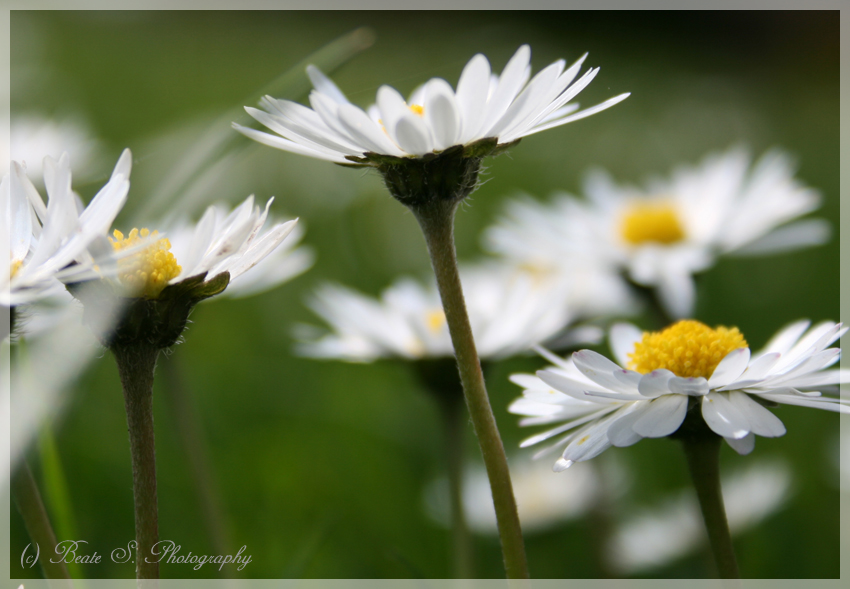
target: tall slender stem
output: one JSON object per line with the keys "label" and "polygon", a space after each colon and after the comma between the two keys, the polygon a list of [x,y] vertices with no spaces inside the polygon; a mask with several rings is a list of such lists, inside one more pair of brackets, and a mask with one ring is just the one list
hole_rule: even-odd
{"label": "tall slender stem", "polygon": [[[26,460],[22,459],[12,477],[11,486],[12,494],[16,505],[22,517],[31,540],[37,545],[40,564],[47,579],[67,579],[71,578],[63,560],[56,555],[57,540],[42,500],[38,487]],[[53,563],[52,558],[60,561]]]}
{"label": "tall slender stem", "polygon": [[457,265],[453,232],[454,215],[457,201],[433,199],[425,203],[410,207],[417,219],[425,237],[453,344],[466,402],[481,449],[493,496],[507,577],[513,579],[529,579],[525,549],[505,452],[490,404],[467,312]]}
{"label": "tall slender stem", "polygon": [[158,351],[158,347],[145,343],[113,345],[111,349],[116,359],[124,394],[130,441],[133,475],[136,541],[137,545],[136,564],[136,579],[159,579],[159,560],[153,553],[153,547],[158,541],[157,493],[152,395],[154,372]]}
{"label": "tall slender stem", "polygon": [[456,399],[444,400],[440,405],[443,421],[445,451],[447,463],[452,524],[452,549],[454,578],[463,579],[474,578],[473,551],[471,538],[466,520],[463,501],[463,475],[464,435],[468,418],[464,406],[463,397],[459,395]]}
{"label": "tall slender stem", "polygon": [[[229,528],[222,505],[220,486],[212,466],[196,403],[182,376],[178,355],[173,355],[164,359],[161,366],[164,379],[166,404],[170,410],[192,473],[192,478],[211,543],[218,554],[232,554]],[[223,567],[220,574],[225,577],[232,577],[231,567]]]}
{"label": "tall slender stem", "polygon": [[681,438],[689,469],[697,494],[720,578],[729,579],[739,579],[740,576],[729,529],[720,484],[719,457],[721,438],[715,434],[705,436],[687,436]]}

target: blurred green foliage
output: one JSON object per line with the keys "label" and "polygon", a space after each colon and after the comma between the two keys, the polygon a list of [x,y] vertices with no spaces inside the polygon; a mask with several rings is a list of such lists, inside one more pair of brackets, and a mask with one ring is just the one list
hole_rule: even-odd
{"label": "blurred green foliage", "polygon": [[[709,324],[736,324],[756,348],[785,323],[799,318],[838,319],[839,60],[837,12],[586,13],[582,12],[16,12],[12,13],[12,113],[82,114],[109,149],[109,163],[128,145],[136,157],[129,203],[118,224],[122,229],[149,220],[133,216],[206,124],[333,39],[363,25],[375,31],[376,43],[332,75],[351,100],[366,106],[384,82],[406,93],[433,75],[455,83],[465,62],[478,51],[487,55],[497,72],[521,43],[531,43],[534,71],[562,56],[570,61],[589,51],[588,63],[603,70],[579,99],[587,106],[628,90],[632,97],[603,114],[525,139],[507,155],[488,161],[487,181],[457,216],[458,251],[463,260],[481,256],[480,231],[496,219],[505,198],[523,191],[544,199],[554,190],[578,191],[581,174],[594,165],[609,169],[618,180],[636,182],[736,144],[749,145],[756,156],[777,145],[798,157],[800,180],[823,193],[820,216],[835,222],[835,237],[828,246],[766,259],[724,259],[700,278],[698,318]],[[357,365],[294,358],[290,331],[293,323],[318,323],[302,303],[316,284],[332,278],[375,295],[400,273],[423,275],[429,270],[425,247],[411,215],[388,196],[377,176],[239,141],[239,151],[203,191],[208,202],[275,195],[274,213],[301,217],[307,227],[306,242],[318,252],[317,266],[295,281],[253,299],[209,301],[195,310],[184,342],[160,363],[175,363],[196,406],[235,547],[245,545],[254,560],[239,574],[249,577],[447,577],[450,573],[450,533],[431,521],[423,509],[422,489],[443,470],[437,412],[407,367],[397,362]],[[776,410],[789,432],[779,440],[759,438],[753,455],[743,458],[724,448],[722,468],[731,469],[759,457],[780,456],[792,463],[795,494],[784,510],[735,541],[743,575],[755,578],[838,577],[838,488],[832,457],[839,433],[835,414],[785,406]],[[105,353],[73,388],[69,410],[53,426],[79,536],[104,555],[133,538],[131,471],[123,406],[114,361]],[[187,465],[162,377],[155,390],[161,535],[196,553],[214,553]],[[681,450],[668,440],[647,440],[631,448],[613,450],[638,473],[634,489],[611,515],[616,518],[688,484]],[[582,520],[526,539],[531,572],[537,578],[599,577],[587,538],[593,524]],[[508,449],[525,436],[505,407],[521,391],[506,380],[509,373],[542,368],[541,358],[525,357],[502,362],[487,376],[493,406]],[[696,554],[647,575],[682,578],[711,575],[706,554]],[[476,538],[477,567],[483,577],[503,575],[496,538]],[[12,514],[12,577],[38,574],[37,569],[22,570],[17,559],[28,541],[17,513]],[[83,568],[92,578],[129,577],[134,569],[107,560]],[[219,574],[213,566],[163,565],[163,577],[207,577]],[[478,450],[469,431],[468,458],[478,461]],[[88,197],[100,183],[76,187]]]}

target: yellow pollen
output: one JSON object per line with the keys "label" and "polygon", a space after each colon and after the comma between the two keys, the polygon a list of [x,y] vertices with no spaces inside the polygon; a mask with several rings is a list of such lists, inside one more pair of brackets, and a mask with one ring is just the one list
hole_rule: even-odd
{"label": "yellow pollen", "polygon": [[23,261],[21,260],[12,260],[10,266],[10,279],[15,277],[15,276],[20,269],[22,265]]}
{"label": "yellow pollen", "polygon": [[632,204],[623,215],[620,227],[622,236],[627,242],[633,245],[639,245],[649,242],[654,242],[664,244],[671,244],[685,239],[685,233],[678,216],[676,209],[669,203],[646,203],[642,202]]}
{"label": "yellow pollen", "polygon": [[438,333],[446,323],[446,318],[444,312],[441,310],[435,310],[429,312],[426,317],[426,324],[429,330],[434,334]]}
{"label": "yellow pollen", "polygon": [[[150,244],[140,249],[133,254],[119,261],[119,280],[133,296],[149,298],[157,298],[171,279],[179,275],[182,269],[177,263],[174,256],[170,251],[171,245],[167,237],[155,240],[151,240]],[[114,250],[118,251],[136,246],[144,239],[158,235],[157,231],[150,232],[147,228],[140,229],[133,228],[126,238],[122,232],[115,230],[111,239]]]}
{"label": "yellow pollen", "polygon": [[737,327],[728,328],[721,326],[713,329],[695,320],[683,320],[659,332],[644,332],[642,341],[636,342],[634,352],[630,354],[629,369],[645,374],[658,369],[666,369],[681,377],[710,377],[721,360],[731,351],[749,346]]}

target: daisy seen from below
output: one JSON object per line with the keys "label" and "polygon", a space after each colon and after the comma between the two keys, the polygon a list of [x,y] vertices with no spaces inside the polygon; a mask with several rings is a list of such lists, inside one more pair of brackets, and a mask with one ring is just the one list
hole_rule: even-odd
{"label": "daisy seen from below", "polygon": [[[444,311],[435,284],[426,285],[409,278],[402,278],[385,290],[378,300],[340,285],[329,284],[319,288],[309,302],[310,307],[331,326],[331,333],[321,333],[306,326],[299,328],[303,335],[299,352],[307,356],[338,359],[355,362],[370,362],[380,358],[394,357],[412,360],[453,356],[454,352]],[[577,313],[569,298],[569,282],[556,276],[541,275],[505,264],[492,262],[462,267],[461,274],[465,286],[471,322],[481,357],[487,359],[504,358],[531,350],[535,345],[549,340],[567,327]]]}
{"label": "daisy seen from below", "polygon": [[125,203],[128,191],[132,159],[130,151],[126,149],[119,159],[109,180],[94,197],[87,207],[83,208],[79,198],[73,190],[70,159],[66,152],[57,161],[49,157],[44,158],[44,182],[48,198],[46,204],[26,174],[25,166],[13,160],[11,172],[5,176],[0,184],[0,198],[5,219],[1,229],[5,231],[4,242],[10,246],[9,256],[0,258],[6,266],[0,270],[0,304],[9,307],[31,302],[53,295],[64,287],[62,283],[85,279],[97,275],[92,251],[99,252],[98,243],[106,240],[105,236],[114,219]]}
{"label": "daisy seen from below", "polygon": [[776,253],[824,243],[830,234],[828,221],[817,219],[794,220],[816,209],[821,201],[818,193],[794,179],[794,166],[788,156],[776,150],[767,153],[752,166],[749,155],[743,149],[733,149],[725,153],[706,157],[698,166],[680,166],[668,178],[651,180],[642,188],[617,185],[605,172],[597,171],[588,175],[583,188],[587,201],[561,194],[548,205],[528,200],[511,202],[502,220],[487,232],[488,250],[516,259],[556,265],[577,256],[592,258],[598,265],[624,271],[635,284],[655,289],[660,302],[669,318],[692,316],[696,295],[693,275],[711,267],[720,255],[759,255]]}
{"label": "daisy seen from below", "polygon": [[524,389],[523,396],[510,405],[510,412],[525,416],[520,425],[561,424],[522,442],[524,448],[566,433],[552,448],[566,446],[553,469],[562,471],[575,462],[591,459],[612,446],[629,446],[645,438],[665,437],[679,430],[688,412],[698,413],[713,433],[724,438],[738,453],[747,454],[754,449],[755,436],[776,437],[785,434],[784,424],[763,405],[786,404],[850,413],[845,400],[822,395],[819,389],[834,389],[847,372],[828,368],[839,360],[840,349],[828,347],[848,329],[827,321],[810,328],[808,320],[796,322],[779,331],[763,349],[753,356],[738,328],[710,328],[696,321],[681,321],[660,332],[644,333],[628,323],[613,326],[609,340],[619,365],[591,350],[582,350],[566,360],[546,354],[557,366],[538,371],[537,375],[514,374],[510,379]]}
{"label": "daisy seen from below", "polygon": [[376,103],[365,111],[351,103],[333,82],[312,65],[307,70],[314,87],[310,95],[311,108],[289,101],[266,96],[261,101],[262,110],[246,107],[247,113],[276,134],[263,133],[234,123],[234,128],[254,140],[279,149],[343,164],[360,163],[371,154],[401,158],[419,158],[457,146],[468,146],[485,139],[494,140],[492,147],[509,144],[529,135],[595,114],[625,99],[629,94],[622,94],[583,111],[571,101],[597,76],[599,68],[591,68],[576,80],[586,55],[567,68],[565,60],[558,60],[531,78],[530,47],[523,44],[511,58],[500,76],[493,74],[488,59],[479,53],[466,64],[455,90],[442,78],[433,78],[415,90],[407,102],[397,90],[385,85],[378,90]]}
{"label": "daisy seen from below", "polygon": [[116,229],[110,242],[114,253],[115,277],[70,284],[70,291],[82,301],[90,324],[102,306],[117,299],[124,304],[118,324],[95,333],[115,357],[123,390],[129,430],[133,472],[136,541],[136,576],[140,579],[159,579],[159,568],[154,547],[159,540],[152,396],[155,368],[159,351],[175,344],[186,326],[190,312],[197,303],[224,291],[231,280],[236,280],[272,253],[292,231],[297,220],[277,224],[265,232],[260,231],[267,220],[271,199],[262,210],[251,196],[229,213],[216,206],[209,207],[191,232],[190,238],[180,240],[173,249],[169,239],[147,229],[133,229],[126,235]]}
{"label": "daisy seen from below", "polygon": [[254,140],[280,149],[345,165],[373,167],[379,171],[391,196],[410,209],[419,223],[428,248],[463,385],[463,392],[487,468],[496,507],[507,578],[528,578],[527,561],[504,449],[488,397],[465,304],[455,254],[453,223],[457,206],[477,188],[483,158],[500,153],[525,136],[592,115],[627,98],[625,93],[581,112],[569,102],[597,75],[599,69],[591,69],[574,82],[585,58],[568,67],[560,59],[530,78],[530,48],[523,44],[511,58],[500,76],[492,76],[487,58],[477,54],[464,68],[455,91],[443,79],[434,78],[415,91],[409,105],[397,91],[385,85],[378,90],[376,105],[367,112],[351,104],[341,91],[315,68],[307,69],[315,88],[310,97],[312,109],[293,102],[266,98],[261,102],[266,111],[248,108],[248,113],[278,134],[273,135],[235,125],[236,129]]}

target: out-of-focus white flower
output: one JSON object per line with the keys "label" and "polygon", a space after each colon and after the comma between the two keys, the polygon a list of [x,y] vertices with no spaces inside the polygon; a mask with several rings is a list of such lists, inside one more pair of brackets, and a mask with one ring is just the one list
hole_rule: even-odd
{"label": "out-of-focus white flower", "polygon": [[78,119],[55,120],[34,114],[12,117],[10,129],[10,144],[5,144],[0,144],[0,168],[3,174],[10,173],[9,162],[13,160],[24,164],[29,178],[39,183],[43,175],[42,161],[47,156],[57,159],[66,151],[74,155],[75,174],[78,180],[89,176],[93,170],[93,165],[101,149],[100,143],[82,121]]}
{"label": "out-of-focus white flower", "polygon": [[548,205],[527,200],[511,203],[504,219],[487,234],[488,247],[495,252],[517,259],[555,265],[587,256],[597,265],[628,272],[629,277],[640,285],[656,288],[662,303],[669,314],[676,318],[690,316],[694,305],[695,291],[692,275],[711,267],[719,254],[751,255],[775,253],[824,243],[829,235],[829,225],[825,220],[808,219],[780,226],[818,208],[820,196],[794,179],[794,168],[788,156],[778,151],[768,152],[750,169],[750,156],[743,150],[734,149],[724,154],[708,156],[698,167],[680,167],[667,179],[655,179],[642,188],[616,185],[607,174],[598,171],[587,176],[584,187],[589,202],[561,194]]}
{"label": "out-of-focus white flower", "polygon": [[[379,358],[396,357],[411,359],[450,356],[454,353],[445,316],[436,287],[432,284],[427,286],[410,279],[401,279],[383,292],[380,301],[339,285],[327,285],[317,291],[309,306],[331,326],[332,332],[301,344],[299,351],[305,355],[324,358],[336,358],[356,362],[369,362]],[[556,277],[532,273],[511,266],[490,263],[477,266],[463,267],[461,273],[471,324],[480,357],[486,358],[505,357],[526,351],[556,335],[567,326],[573,316],[568,297],[568,284]]]}
{"label": "out-of-focus white flower", "polygon": [[443,79],[433,78],[414,91],[408,103],[394,88],[383,86],[378,90],[376,103],[366,111],[350,103],[336,85],[312,65],[306,69],[315,89],[309,95],[312,109],[291,101],[265,97],[261,102],[262,110],[246,107],[249,114],[277,134],[273,135],[234,124],[235,128],[254,140],[279,149],[338,163],[351,163],[349,157],[359,158],[371,154],[399,157],[419,157],[458,145],[469,145],[483,139],[496,139],[498,145],[509,144],[523,137],[595,114],[625,99],[629,94],[623,94],[580,112],[577,105],[569,102],[598,74],[599,68],[589,70],[574,83],[585,57],[581,58],[567,69],[563,60],[558,60],[538,73],[530,81],[530,48],[523,44],[510,60],[500,76],[493,75],[488,60],[481,54],[474,56],[465,67],[455,90]]}
{"label": "out-of-focus white flower", "polygon": [[737,328],[710,328],[696,321],[682,321],[658,333],[642,333],[632,325],[618,324],[611,329],[611,346],[620,366],[589,349],[574,353],[569,361],[547,355],[558,366],[538,371],[537,375],[515,374],[510,379],[524,389],[523,396],[510,406],[510,412],[525,416],[520,425],[561,424],[523,441],[523,448],[569,432],[551,447],[567,446],[553,468],[560,472],[575,462],[593,458],[611,446],[629,446],[644,438],[666,437],[678,430],[689,410],[700,411],[707,425],[742,455],[753,451],[755,434],[773,438],[785,434],[784,424],[758,401],[813,407],[850,414],[847,400],[822,396],[819,389],[834,389],[847,374],[843,369],[826,369],[837,361],[841,350],[827,347],[847,330],[829,321],[808,329],[809,321],[800,321],[783,328],[754,358]]}
{"label": "out-of-focus white flower", "polygon": [[[305,232],[302,225],[296,225],[291,221],[290,232],[284,241],[264,258],[257,263],[253,271],[232,276],[227,288],[222,295],[234,298],[251,296],[273,288],[304,272],[313,264],[315,256],[312,250],[305,246],[298,246]],[[192,251],[196,228],[194,223],[183,221],[167,226],[165,231],[178,260],[182,260],[182,253]],[[206,213],[220,220],[226,218],[229,211],[220,205],[213,205]]]}
{"label": "out-of-focus white flower", "polygon": [[129,150],[125,150],[119,159],[109,180],[84,210],[71,187],[70,159],[66,152],[57,162],[48,156],[44,160],[44,178],[48,201],[46,205],[19,163],[12,162],[13,170],[0,182],[0,208],[4,217],[0,226],[4,243],[10,244],[9,256],[0,256],[0,304],[10,307],[36,300],[62,288],[61,281],[75,281],[94,271],[95,261],[87,249],[98,239],[105,240],[106,232],[125,202],[128,190],[132,158]]}
{"label": "out-of-focus white flower", "polygon": [[[657,508],[648,509],[626,520],[616,529],[608,548],[609,563],[615,569],[625,575],[663,566],[691,552],[705,544],[705,528],[697,501],[692,492],[688,491],[677,496],[664,498]],[[728,522],[732,534],[740,534],[754,527],[782,507],[790,496],[791,472],[784,462],[762,462],[751,465],[743,471],[723,478],[722,489]]]}

